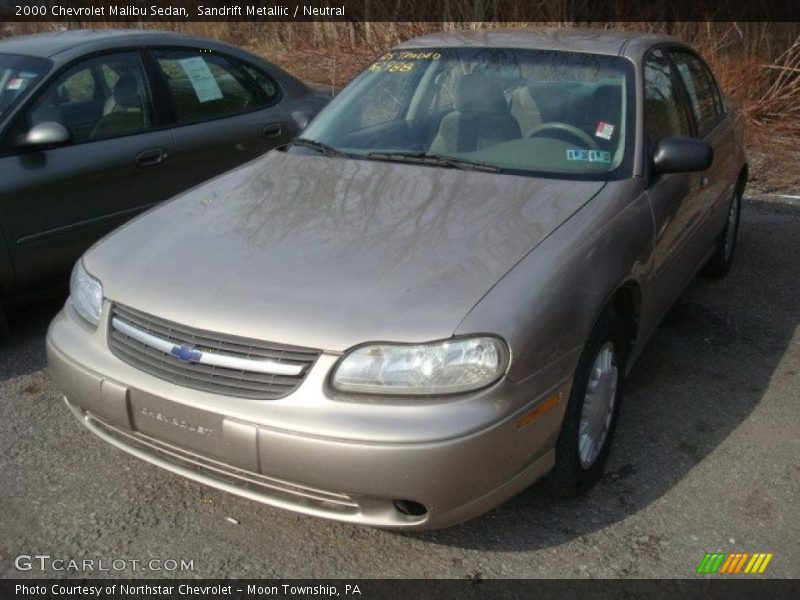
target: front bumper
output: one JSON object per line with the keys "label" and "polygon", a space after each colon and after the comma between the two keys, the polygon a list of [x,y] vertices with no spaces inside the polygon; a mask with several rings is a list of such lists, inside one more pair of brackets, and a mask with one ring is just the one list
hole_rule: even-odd
{"label": "front bumper", "polygon": [[[104,321],[96,331],[89,331],[68,304],[52,323],[46,340],[50,374],[63,392],[71,410],[87,428],[106,441],[142,459],[189,478],[259,502],[315,516],[380,527],[403,528],[439,528],[467,520],[494,507],[544,475],[553,466],[555,444],[569,391],[566,364],[545,370],[532,380],[517,385],[504,380],[489,389],[456,399],[353,402],[352,398],[337,398],[327,384],[327,375],[337,356],[323,354],[298,390],[284,399],[263,401],[219,396],[174,385],[140,371],[115,357],[107,348]],[[521,427],[518,420],[556,392],[563,396],[557,407]]]}

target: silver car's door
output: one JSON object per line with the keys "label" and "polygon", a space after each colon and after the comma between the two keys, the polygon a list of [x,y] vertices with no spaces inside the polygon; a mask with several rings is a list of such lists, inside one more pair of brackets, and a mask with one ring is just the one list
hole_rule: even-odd
{"label": "silver car's door", "polygon": [[701,182],[703,186],[701,212],[698,217],[697,232],[697,243],[702,248],[709,248],[725,223],[739,166],[736,161],[735,140],[732,120],[725,113],[721,94],[708,68],[697,55],[687,50],[672,50],[670,54],[686,93],[697,127],[697,134],[712,146],[714,153],[714,160],[710,168],[703,173]]}
{"label": "silver car's door", "polygon": [[[177,191],[164,176],[169,154],[173,151],[172,135],[168,128],[159,129],[139,51],[109,53],[78,61],[55,75],[53,81],[27,102],[4,134],[0,159],[0,218],[16,273],[16,288],[34,287],[56,278],[63,282],[72,264],[94,241],[126,220]],[[43,122],[59,122],[70,132],[70,141],[57,147],[26,147],[19,144],[32,127]]]}
{"label": "silver car's door", "polygon": [[162,79],[172,112],[176,147],[172,162],[187,188],[250,160],[269,150],[290,140],[296,132],[296,126],[288,113],[281,107],[282,91],[278,83],[268,74],[227,55],[200,49],[184,48],[152,48],[150,52],[157,71]]}
{"label": "silver car's door", "polygon": [[[703,211],[704,175],[699,173],[675,173],[651,177],[647,192],[652,207],[655,224],[655,235],[651,269],[653,296],[653,310],[648,312],[657,318],[669,307],[694,273],[695,266],[701,258],[698,254],[699,248],[693,239],[698,217]],[[691,137],[695,129],[685,93],[666,53],[661,48],[649,51],[644,64],[644,89],[645,133],[650,148],[662,137]]]}

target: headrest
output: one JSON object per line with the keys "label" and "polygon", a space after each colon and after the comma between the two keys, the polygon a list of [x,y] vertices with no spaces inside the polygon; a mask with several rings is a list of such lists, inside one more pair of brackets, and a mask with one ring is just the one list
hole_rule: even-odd
{"label": "headrest", "polygon": [[479,75],[471,74],[463,76],[457,81],[455,99],[455,107],[457,111],[463,112],[506,113],[509,109],[498,81],[490,79]]}
{"label": "headrest", "polygon": [[517,62],[509,60],[503,60],[503,55],[499,55],[491,57],[497,59],[490,62],[476,64],[471,74],[480,75],[490,79],[516,82],[524,79],[522,73],[521,67]]}
{"label": "headrest", "polygon": [[134,108],[142,109],[142,101],[137,80],[133,75],[123,75],[117,82],[114,87],[114,99],[117,105],[125,109]]}

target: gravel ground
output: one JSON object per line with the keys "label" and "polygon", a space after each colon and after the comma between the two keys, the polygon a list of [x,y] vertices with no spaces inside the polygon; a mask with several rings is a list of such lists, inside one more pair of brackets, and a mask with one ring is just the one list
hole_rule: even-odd
{"label": "gravel ground", "polygon": [[[204,487],[134,459],[94,438],[69,414],[45,371],[44,337],[48,321],[60,306],[52,303],[12,315],[13,333],[0,349],[0,577],[63,575],[57,571],[15,571],[13,558],[21,554],[45,554],[66,559],[192,559],[194,570],[171,574],[200,577],[690,577],[706,551],[771,552],[775,555],[763,577],[800,577],[800,517],[797,510],[800,476],[800,328],[800,204],[761,199],[745,203],[739,253],[732,273],[723,281],[696,280],[665,320],[631,376],[605,481],[583,498],[566,502],[547,498],[536,486],[485,516],[449,530],[419,534],[385,532],[297,516]],[[157,576],[164,572],[124,570],[118,575]]]}

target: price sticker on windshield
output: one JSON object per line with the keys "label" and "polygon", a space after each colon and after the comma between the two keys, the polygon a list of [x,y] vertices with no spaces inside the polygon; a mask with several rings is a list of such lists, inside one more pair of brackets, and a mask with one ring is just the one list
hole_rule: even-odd
{"label": "price sticker on windshield", "polygon": [[412,71],[419,62],[438,60],[443,56],[439,52],[425,51],[410,51],[390,52],[382,55],[379,60],[372,64],[368,69],[373,72],[407,73]]}
{"label": "price sticker on windshield", "polygon": [[380,61],[372,64],[368,69],[372,72],[379,72],[381,71],[393,73],[407,73],[413,70],[415,65],[411,62],[391,61],[382,62]]}

